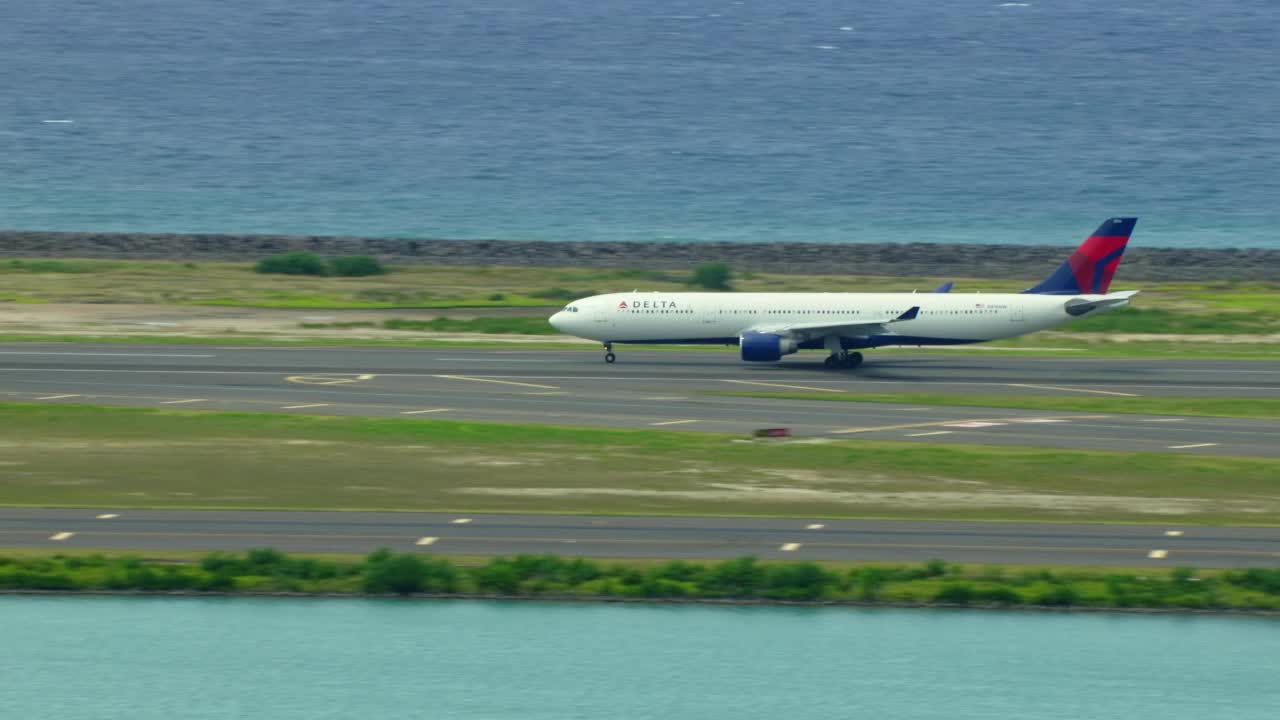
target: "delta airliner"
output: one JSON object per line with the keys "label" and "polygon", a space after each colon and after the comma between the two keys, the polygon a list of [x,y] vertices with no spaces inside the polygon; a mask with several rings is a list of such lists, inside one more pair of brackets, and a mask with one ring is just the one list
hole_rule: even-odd
{"label": "delta airliner", "polygon": [[1127,304],[1137,291],[1107,292],[1136,222],[1136,218],[1107,219],[1076,251],[1043,282],[1020,293],[950,293],[950,283],[928,293],[616,293],[592,296],[571,303],[548,320],[563,333],[603,342],[606,362],[615,362],[614,344],[711,344],[738,345],[743,361],[772,362],[803,349],[826,349],[828,367],[857,367],[864,359],[858,350],[885,346],[962,345],[1013,337],[1053,327],[1076,318],[1092,315]]}

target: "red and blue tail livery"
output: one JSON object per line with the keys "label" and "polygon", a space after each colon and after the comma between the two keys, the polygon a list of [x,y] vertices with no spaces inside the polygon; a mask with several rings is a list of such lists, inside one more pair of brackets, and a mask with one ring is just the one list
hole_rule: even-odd
{"label": "red and blue tail livery", "polygon": [[1075,295],[1106,294],[1138,219],[1121,217],[1107,219],[1077,248],[1075,252],[1046,279],[1039,284],[1024,291],[1023,293],[1057,295]]}

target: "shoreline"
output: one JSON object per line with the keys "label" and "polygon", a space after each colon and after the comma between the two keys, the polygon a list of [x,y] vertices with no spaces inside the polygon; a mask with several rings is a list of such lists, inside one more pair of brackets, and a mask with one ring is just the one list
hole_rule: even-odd
{"label": "shoreline", "polygon": [[454,601],[485,601],[531,603],[543,602],[548,603],[716,606],[739,607],[766,607],[1000,611],[1069,614],[1182,615],[1216,616],[1280,617],[1280,610],[1235,608],[1081,606],[974,604],[839,600],[776,600],[761,598],[681,598],[561,595],[520,595],[445,593],[397,593],[268,591],[114,590],[97,589],[67,590],[0,589],[0,597],[27,596],[41,597],[70,596],[161,598],[229,598],[341,600]]}
{"label": "shoreline", "polygon": [[[726,262],[738,271],[820,275],[841,274],[891,276],[953,277],[958,269],[966,278],[1027,279],[1042,277],[1065,259],[1083,236],[1067,245],[998,245],[909,242],[899,243],[714,242],[710,243],[405,239],[296,235],[280,235],[108,233],[0,230],[0,258],[77,258],[247,262],[290,251],[306,251],[328,256],[369,255],[390,263],[441,266],[561,267],[685,270],[703,263]],[[1125,253],[1123,276],[1129,280],[1200,281],[1272,280],[1280,278],[1280,250],[1252,248],[1186,249],[1145,246],[1140,235]]]}

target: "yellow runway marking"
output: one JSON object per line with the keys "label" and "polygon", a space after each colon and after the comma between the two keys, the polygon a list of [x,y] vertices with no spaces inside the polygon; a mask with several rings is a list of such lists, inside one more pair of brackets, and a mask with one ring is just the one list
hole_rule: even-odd
{"label": "yellow runway marking", "polygon": [[1172,537],[1180,537],[1184,535],[1184,531],[1176,530],[1170,530],[1165,532],[1165,536]]}
{"label": "yellow runway marking", "polygon": [[433,544],[439,539],[436,537],[421,537],[416,541],[415,545],[422,546],[428,546]]}
{"label": "yellow runway marking", "polygon": [[782,545],[779,549],[785,552],[793,552],[797,550],[801,547],[801,543],[787,543]]}
{"label": "yellow runway marking", "polygon": [[1152,550],[1146,555],[1150,559],[1166,559],[1169,554],[1167,550],[1157,549],[1156,550]]}
{"label": "yellow runway marking", "polygon": [[793,389],[825,392],[844,393],[844,390],[828,388],[771,383],[739,380],[722,380],[722,382],[740,384]]}
{"label": "yellow runway marking", "polygon": [[1069,392],[1076,392],[1128,397],[1138,397],[1141,395],[1130,393],[1085,389],[1081,388],[1023,384],[1009,384],[1010,387],[1051,390]]}
{"label": "yellow runway marking", "polygon": [[683,419],[679,420],[666,421],[650,423],[650,426],[663,426],[695,423],[700,421],[694,419]]}
{"label": "yellow runway marking", "polygon": [[502,380],[487,378],[481,378],[457,375],[433,375],[433,377],[448,379],[499,384],[553,390],[560,390],[559,386]]}

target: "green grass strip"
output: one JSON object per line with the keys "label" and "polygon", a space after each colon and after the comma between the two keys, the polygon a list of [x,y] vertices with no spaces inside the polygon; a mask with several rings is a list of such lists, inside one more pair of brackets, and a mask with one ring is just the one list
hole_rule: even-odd
{"label": "green grass strip", "polygon": [[850,392],[846,393],[785,393],[724,391],[707,393],[712,395],[810,401],[858,402],[991,408],[1168,415],[1275,419],[1280,418],[1280,399],[1257,398],[1181,397],[1100,397],[1029,395],[912,393],[899,394]]}
{"label": "green grass strip", "polygon": [[580,513],[1062,521],[1280,524],[1280,460],[1166,453],[1128,453],[854,440],[823,442],[752,442],[731,435],[407,419],[363,418],[9,403],[0,405],[0,424],[7,444],[0,505]]}

